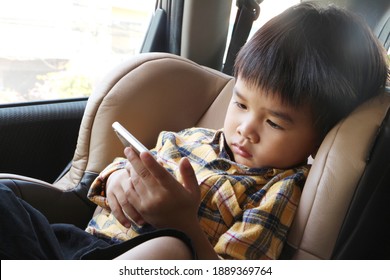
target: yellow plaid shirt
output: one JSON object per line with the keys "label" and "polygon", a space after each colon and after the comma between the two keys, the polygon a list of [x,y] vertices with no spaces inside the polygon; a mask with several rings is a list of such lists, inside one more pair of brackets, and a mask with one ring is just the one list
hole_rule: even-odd
{"label": "yellow plaid shirt", "polygon": [[[250,168],[236,163],[230,159],[225,142],[222,130],[214,130],[199,128],[191,128],[178,133],[170,132],[162,132],[159,136],[157,144],[152,152],[168,171],[179,179],[178,163],[182,157],[188,157],[195,171],[201,191],[201,202],[198,213],[200,224],[219,257],[225,259],[277,259],[280,254],[299,201],[302,189],[310,167],[306,165],[287,170],[267,168]],[[96,179],[89,190],[88,198],[104,209],[92,218],[86,230],[95,235],[123,241],[153,229],[149,226],[141,228],[133,226],[129,229],[122,226],[111,214],[105,196],[105,184],[110,173],[125,167],[125,159],[115,161],[104,170]]]}

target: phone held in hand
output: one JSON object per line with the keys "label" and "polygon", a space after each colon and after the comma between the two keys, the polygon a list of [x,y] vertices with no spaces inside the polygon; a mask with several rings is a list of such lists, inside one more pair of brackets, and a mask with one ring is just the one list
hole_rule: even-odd
{"label": "phone held in hand", "polygon": [[[112,127],[119,139],[125,147],[132,147],[135,152],[139,155],[142,151],[148,151],[148,149],[139,141],[126,129],[118,122],[113,122]],[[128,219],[134,224],[138,227],[142,226],[137,223],[129,216],[124,212],[125,217]]]}
{"label": "phone held in hand", "polygon": [[132,147],[137,154],[139,154],[143,151],[148,151],[148,149],[139,141],[126,129],[118,122],[113,122],[112,127],[120,140],[126,148],[127,147]]}

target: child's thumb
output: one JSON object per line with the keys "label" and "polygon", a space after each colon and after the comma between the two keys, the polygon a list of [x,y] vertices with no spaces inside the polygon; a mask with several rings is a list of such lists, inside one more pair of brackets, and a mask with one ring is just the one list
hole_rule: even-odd
{"label": "child's thumb", "polygon": [[184,186],[188,191],[192,193],[196,192],[199,188],[198,189],[198,184],[196,176],[191,164],[188,159],[188,158],[185,157],[180,160],[179,167],[180,173],[182,178],[182,182]]}

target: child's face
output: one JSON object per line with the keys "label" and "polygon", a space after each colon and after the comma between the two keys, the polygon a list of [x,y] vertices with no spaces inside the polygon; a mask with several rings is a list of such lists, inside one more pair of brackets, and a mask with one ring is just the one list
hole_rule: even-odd
{"label": "child's face", "polygon": [[297,110],[282,104],[280,98],[274,94],[266,95],[260,90],[253,87],[248,87],[242,79],[238,78],[235,86],[233,95],[229,105],[224,125],[224,131],[228,145],[236,162],[251,167],[268,167],[284,169],[294,166],[306,161],[309,155],[315,152],[318,145],[318,137],[314,127],[309,106],[303,106]]}

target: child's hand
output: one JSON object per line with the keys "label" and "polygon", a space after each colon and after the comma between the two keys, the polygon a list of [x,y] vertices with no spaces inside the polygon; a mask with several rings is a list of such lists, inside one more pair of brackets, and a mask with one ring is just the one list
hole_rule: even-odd
{"label": "child's hand", "polygon": [[123,225],[128,228],[131,226],[131,222],[133,221],[139,225],[145,224],[142,218],[140,215],[129,202],[128,198],[128,194],[131,190],[130,185],[131,184],[130,175],[127,169],[121,169],[111,174],[108,179],[106,188],[108,204],[109,204],[111,211],[115,218]]}
{"label": "child's hand", "polygon": [[139,157],[131,148],[125,148],[125,154],[130,163],[129,170],[132,174],[131,179],[131,187],[133,191],[129,192],[129,202],[144,219],[148,223],[156,227],[169,227],[178,229],[184,232],[194,224],[198,224],[198,219],[197,214],[200,201],[200,190],[194,172],[190,163],[187,158],[183,158],[179,164],[179,168],[183,183],[178,182],[165,168],[160,165],[150,153],[146,152],[142,152]]}

